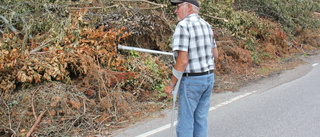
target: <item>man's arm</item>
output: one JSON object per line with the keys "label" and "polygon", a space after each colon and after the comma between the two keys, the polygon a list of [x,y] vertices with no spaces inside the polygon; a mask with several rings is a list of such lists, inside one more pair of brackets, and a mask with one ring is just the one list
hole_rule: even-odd
{"label": "man's arm", "polygon": [[[184,72],[188,64],[188,52],[182,51],[178,51],[178,55],[176,63],[174,68],[178,71],[180,72]],[[172,82],[171,84],[175,85],[177,81],[177,78],[173,75],[172,74],[171,82]]]}
{"label": "man's arm", "polygon": [[218,57],[218,51],[216,46],[214,49],[213,47],[213,51],[212,49],[214,59],[216,59],[217,61]]}
{"label": "man's arm", "polygon": [[[178,51],[178,55],[175,66],[174,65],[175,70],[176,70],[180,72],[184,72],[188,64],[188,52],[184,51]],[[173,92],[174,87],[169,85],[164,88],[164,92],[167,94],[171,94],[172,90]],[[172,74],[171,82],[170,80],[171,84],[175,85],[176,84],[178,79],[173,75]]]}

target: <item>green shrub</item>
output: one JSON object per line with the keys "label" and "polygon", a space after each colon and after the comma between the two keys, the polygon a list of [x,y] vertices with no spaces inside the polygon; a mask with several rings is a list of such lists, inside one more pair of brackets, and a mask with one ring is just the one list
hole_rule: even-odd
{"label": "green shrub", "polygon": [[255,11],[256,14],[260,16],[272,18],[279,22],[282,25],[289,36],[294,36],[297,31],[297,28],[301,26],[302,26],[303,29],[309,28],[308,29],[318,28],[320,27],[320,23],[319,19],[315,18],[314,19],[313,12],[318,11],[319,11],[320,7],[319,6],[319,2],[314,1],[310,0],[259,0],[239,0],[239,8],[245,10]]}

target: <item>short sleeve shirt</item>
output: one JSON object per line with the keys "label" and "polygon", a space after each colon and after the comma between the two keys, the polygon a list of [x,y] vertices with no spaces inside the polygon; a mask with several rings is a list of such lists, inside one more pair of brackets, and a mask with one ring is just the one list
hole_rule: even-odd
{"label": "short sleeve shirt", "polygon": [[177,51],[184,51],[188,52],[188,64],[185,73],[199,73],[208,71],[214,69],[214,59],[212,49],[216,47],[216,45],[211,25],[201,18],[200,18],[198,14],[191,14],[177,24],[173,35],[172,48],[176,61],[177,55],[178,57]]}

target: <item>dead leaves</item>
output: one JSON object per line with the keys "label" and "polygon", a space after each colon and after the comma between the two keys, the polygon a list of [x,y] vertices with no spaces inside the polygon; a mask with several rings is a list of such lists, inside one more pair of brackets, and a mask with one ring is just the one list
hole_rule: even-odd
{"label": "dead leaves", "polygon": [[[17,74],[17,78],[18,82],[25,83],[25,82],[32,83],[39,83],[43,81],[47,81],[56,80],[60,81],[64,79],[64,77],[68,75],[68,72],[66,71],[67,65],[67,63],[62,63],[59,61],[63,55],[51,57],[56,54],[52,54],[50,55],[39,55],[30,57],[30,59],[26,60],[23,62],[24,66],[20,69],[19,70]],[[49,58],[52,57],[51,59]]]}
{"label": "dead leaves", "polygon": [[[123,33],[127,29],[123,28],[117,30],[111,29],[108,31],[104,31],[104,25],[98,29],[90,28],[83,28],[79,29],[71,27],[67,30],[62,42],[64,47],[42,49],[49,52],[42,54],[28,55],[22,56],[22,52],[17,48],[12,49],[10,52],[6,50],[2,50],[0,54],[0,72],[8,71],[11,73],[2,73],[0,79],[2,84],[1,89],[3,91],[12,91],[17,83],[40,83],[44,81],[63,81],[72,74],[78,76],[86,75],[93,69],[99,69],[100,65],[109,70],[127,71],[123,64],[126,60],[117,54],[116,43],[130,35],[132,33]],[[79,34],[74,35],[75,30]],[[12,36],[10,34],[6,37]]]}
{"label": "dead leaves", "polygon": [[20,49],[18,48],[13,48],[10,52],[7,50],[2,49],[0,53],[0,84],[1,82],[0,89],[0,93],[3,92],[9,92],[15,89],[16,87],[16,82],[15,82],[17,70],[16,70],[18,63],[18,61],[24,58],[21,53]]}

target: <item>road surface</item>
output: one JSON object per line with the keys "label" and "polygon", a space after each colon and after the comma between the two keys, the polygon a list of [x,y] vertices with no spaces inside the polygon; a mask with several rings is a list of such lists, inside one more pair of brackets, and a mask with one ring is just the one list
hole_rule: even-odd
{"label": "road surface", "polygon": [[[209,137],[297,137],[320,137],[320,55],[303,58],[307,63],[292,70],[287,71],[279,75],[271,77],[251,83],[239,89],[239,92],[231,92],[215,94],[211,97],[211,106],[208,119],[209,123]],[[132,125],[127,128],[111,133],[115,137],[170,137],[171,110],[168,110],[154,114],[154,118],[150,118],[139,122]]]}

